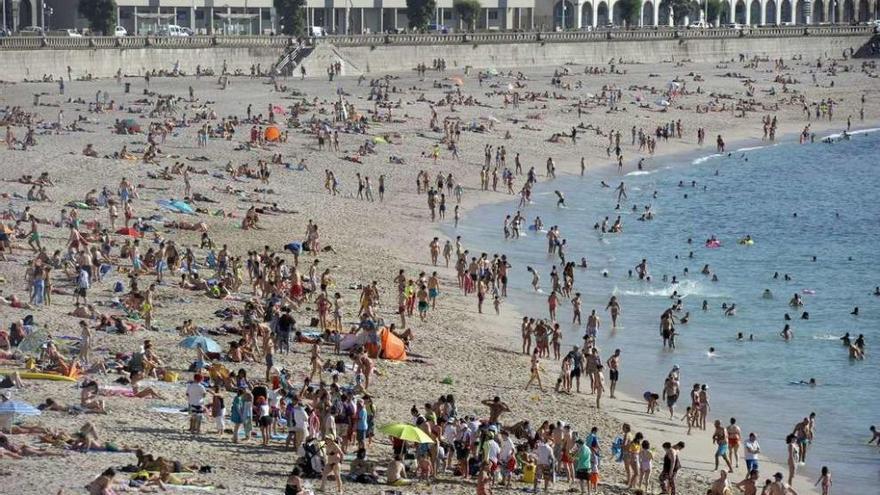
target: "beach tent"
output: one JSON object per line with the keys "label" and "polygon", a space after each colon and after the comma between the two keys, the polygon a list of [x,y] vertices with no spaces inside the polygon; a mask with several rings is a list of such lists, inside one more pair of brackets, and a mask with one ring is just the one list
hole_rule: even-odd
{"label": "beach tent", "polygon": [[[385,359],[397,361],[404,361],[407,357],[404,342],[386,328],[382,328],[379,332],[379,337],[382,344],[382,355],[378,357]],[[344,351],[348,351],[356,347],[363,346],[371,358],[377,358],[377,350],[376,345],[367,344],[367,336],[366,332],[360,332],[356,334],[348,334],[344,335],[340,344],[340,350]]]}
{"label": "beach tent", "polygon": [[407,357],[404,342],[386,328],[380,329],[380,340],[382,344],[382,358],[390,360],[401,361],[405,361]]}
{"label": "beach tent", "polygon": [[277,142],[280,138],[281,134],[278,128],[273,126],[271,126],[266,128],[264,138],[265,136],[266,141],[273,142]]}

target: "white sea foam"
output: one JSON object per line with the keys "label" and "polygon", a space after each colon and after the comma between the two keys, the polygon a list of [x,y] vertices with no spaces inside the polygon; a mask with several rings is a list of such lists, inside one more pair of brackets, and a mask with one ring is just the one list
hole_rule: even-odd
{"label": "white sea foam", "polygon": [[616,294],[631,296],[656,297],[670,297],[676,290],[680,297],[694,296],[705,297],[727,297],[726,295],[714,290],[698,281],[692,280],[684,280],[676,284],[669,284],[662,287],[655,288],[649,287],[637,290],[621,289],[615,287],[614,292]]}
{"label": "white sea foam", "polygon": [[638,170],[627,173],[626,176],[638,176],[649,175],[655,173],[656,171],[655,171]]}
{"label": "white sea foam", "polygon": [[692,161],[692,164],[695,165],[701,164],[711,159],[723,156],[722,154],[716,154],[718,153],[714,154],[713,154],[698,158]]}

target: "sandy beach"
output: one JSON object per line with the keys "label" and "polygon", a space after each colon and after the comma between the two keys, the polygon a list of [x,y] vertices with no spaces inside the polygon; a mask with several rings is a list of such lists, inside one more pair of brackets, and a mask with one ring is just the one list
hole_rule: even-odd
{"label": "sandy beach", "polygon": [[[551,387],[560,362],[543,359],[546,392],[522,391],[529,376],[529,357],[520,353],[519,309],[504,303],[498,317],[490,305],[478,315],[475,297],[462,295],[453,265],[433,267],[428,248],[432,237],[447,241],[437,226],[451,224],[455,199],[448,195],[446,220],[432,223],[424,194],[416,193],[417,174],[424,169],[431,179],[451,174],[462,187],[461,216],[487,202],[516,201],[500,184],[497,192],[479,190],[484,144],[506,147],[508,168],[517,152],[525,170],[535,167],[541,182],[547,157],[554,158],[560,175],[579,174],[582,156],[589,171],[616,163],[606,152],[608,139],[583,128],[577,141],[548,142],[553,133],[567,133],[579,123],[621,131],[625,170],[633,170],[641,157],[649,167],[654,159],[628,144],[633,125],[648,131],[680,118],[684,136],[657,143],[656,157],[696,151],[696,128],[706,128],[706,153],[713,151],[717,134],[729,143],[761,138],[763,115],[778,118],[777,137],[791,139],[809,123],[795,97],[802,94],[808,103],[834,98],[834,118],[810,123],[813,133],[846,128],[849,115],[855,128],[880,116],[877,80],[856,61],[840,61],[833,76],[810,61],[786,61],[782,70],[763,60],[754,67],[732,61],[716,64],[615,64],[619,74],[584,74],[584,66],[523,68],[522,77],[502,73],[478,82],[477,74],[458,71],[395,74],[388,80],[391,121],[373,121],[369,79],[280,78],[281,92],[265,78],[233,77],[225,90],[216,77],[152,77],[147,90],[144,78],[126,78],[133,90],[127,95],[115,80],[67,81],[63,97],[56,83],[0,84],[0,105],[33,114],[36,144],[25,151],[0,149],[4,223],[12,228],[26,207],[39,220],[40,238],[48,253],[67,251],[68,229],[54,225],[65,205],[105,186],[114,193],[124,177],[137,188],[133,218],[164,217],[152,223],[160,235],[205,261],[199,232],[165,226],[168,221],[204,222],[212,242],[243,258],[266,247],[294,263],[284,244],[303,241],[309,220],[320,226],[320,252],[318,274],[328,268],[332,283],[327,292],[341,294],[344,328],[357,324],[360,287],[376,280],[379,290],[378,316],[399,325],[394,277],[401,268],[412,279],[420,272],[439,272],[440,297],[424,322],[416,315],[406,318],[414,336],[405,362],[378,359],[369,393],[375,398],[377,425],[413,421],[410,409],[453,393],[459,415],[489,416],[481,401],[498,396],[511,407],[502,423],[564,421],[583,436],[597,426],[604,455],[599,493],[627,493],[622,465],[610,461],[609,447],[625,421],[644,434],[656,451],[650,491],[657,493],[662,441],[686,441],[678,483],[678,494],[703,494],[715,478],[710,433],[688,435],[681,420],[644,414],[644,401],[619,393],[596,410],[592,396],[556,394]],[[134,351],[148,338],[167,369],[181,373],[179,383],[145,379],[164,399],[104,396],[109,414],[46,412],[23,422],[72,433],[92,421],[102,442],[141,447],[145,452],[212,469],[195,477],[217,491],[247,494],[281,493],[297,456],[278,439],[263,447],[256,438],[235,445],[206,421],[201,436],[188,433],[186,413],[169,412],[187,406],[186,387],[197,352],[179,348],[177,327],[187,318],[206,330],[240,323],[240,313],[226,320],[214,314],[229,307],[240,311],[255,294],[247,278],[231,299],[217,299],[179,286],[180,273],[167,273],[155,290],[154,331],[142,329],[128,334],[94,331],[92,351],[103,360]],[[83,487],[106,469],[136,463],[133,453],[77,452],[41,444],[37,434],[9,435],[13,443],[44,447],[63,456],[2,460],[0,471],[4,492],[25,494],[86,493]],[[2,330],[29,314],[40,331],[48,330],[55,339],[79,338],[78,318],[73,316],[75,278],[54,269],[52,304],[34,310],[0,306]],[[232,139],[210,138],[205,148],[196,146],[199,126],[233,116],[244,119],[248,105],[255,116],[281,106],[275,118],[288,141],[246,147],[252,124],[240,122]],[[330,119],[339,94],[368,120],[365,134],[338,132],[339,151],[319,150],[308,120]],[[0,261],[1,295],[28,300],[27,263],[35,257],[26,243],[30,225],[22,222],[7,261]],[[89,289],[89,300],[100,313],[122,314],[110,305],[117,280],[129,289],[128,259],[115,259],[126,237],[113,234],[113,269]],[[80,391],[74,382],[25,380],[25,388],[6,389],[14,399],[36,405],[51,397],[60,404],[79,405]],[[175,127],[160,138],[158,164],[102,157],[126,149],[141,158],[150,123],[191,120],[201,113],[215,118]],[[207,213],[188,215],[171,212],[156,202],[185,197],[183,175],[162,173],[177,162],[192,167],[191,190],[211,200],[192,203]],[[289,371],[298,385],[310,371],[310,344],[292,343],[290,354],[275,353],[274,364]],[[431,485],[420,483],[400,490],[410,493],[475,493],[474,483],[444,473]],[[461,119],[458,160],[444,146],[437,161],[430,158],[447,118]],[[30,185],[18,182],[23,175],[37,176],[48,171],[54,186],[44,188],[51,201],[28,201]],[[356,173],[372,178],[374,190],[384,174],[384,202],[358,200]],[[226,165],[257,167],[257,159],[269,162],[270,179],[231,178]],[[368,457],[382,467],[392,458],[389,437],[377,433]],[[473,104],[435,105],[439,131],[429,129],[432,102],[458,90]],[[222,364],[260,381],[266,368],[258,355],[256,362]],[[158,94],[181,97],[173,113],[149,116]],[[81,223],[109,223],[107,208],[77,209]],[[266,209],[257,229],[241,230],[242,221],[252,204]],[[519,93],[540,92],[534,100],[503,106],[501,98],[517,84]],[[316,303],[307,300],[293,314],[301,328],[317,315]],[[344,482],[344,493],[375,493],[392,487]],[[611,111],[601,96],[604,86],[622,91],[619,110]],[[135,119],[141,133],[115,134],[114,120]],[[685,90],[666,106],[657,104],[673,79]],[[89,111],[97,92],[107,92],[114,110]],[[761,459],[761,481],[783,468],[777,460]],[[799,494],[816,493],[812,481],[798,475],[793,485]],[[25,362],[10,350],[0,369],[20,369]],[[325,170],[333,171],[339,183],[339,195],[325,190]],[[101,386],[112,386],[120,374],[90,374]],[[352,361],[322,345],[324,361]],[[151,231],[141,239],[141,253],[158,246]],[[292,104],[301,104],[297,126],[286,126]],[[553,71],[570,70],[561,80],[568,88],[550,86]],[[63,128],[75,121],[81,132],[40,127],[60,120]],[[299,257],[299,271],[305,274],[314,257],[306,252]],[[731,108],[740,100],[751,100],[744,118]],[[226,349],[239,335],[212,336]],[[485,218],[486,228],[501,231],[501,218]],[[16,139],[25,139],[26,125],[12,125]],[[723,110],[697,113],[694,108],[710,104]],[[463,245],[473,254],[484,250],[463,238]],[[140,276],[144,288],[157,278],[150,273]],[[566,491],[570,486],[560,479],[551,491]],[[278,152],[289,167],[270,163]],[[730,478],[736,482],[746,475],[742,466]],[[99,158],[82,155],[89,143]],[[795,80],[783,89],[776,76]],[[375,152],[357,155],[367,142]],[[342,383],[354,382],[349,372],[339,378]],[[578,118],[577,97],[586,101]],[[727,419],[722,410],[709,419]],[[738,418],[747,432],[749,418]],[[517,191],[525,176],[516,176]],[[473,122],[482,132],[467,130]],[[319,480],[306,480],[316,490]]]}

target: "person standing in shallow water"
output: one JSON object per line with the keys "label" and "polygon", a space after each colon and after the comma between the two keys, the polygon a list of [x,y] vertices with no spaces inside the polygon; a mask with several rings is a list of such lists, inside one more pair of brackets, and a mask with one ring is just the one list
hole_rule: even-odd
{"label": "person standing in shallow water", "polygon": [[621,312],[621,308],[616,296],[612,296],[606,306],[606,310],[610,312],[612,323],[612,329],[618,328],[618,318]]}

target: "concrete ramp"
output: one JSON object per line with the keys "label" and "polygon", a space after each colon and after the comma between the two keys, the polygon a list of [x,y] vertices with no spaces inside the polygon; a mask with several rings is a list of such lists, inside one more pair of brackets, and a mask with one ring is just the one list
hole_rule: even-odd
{"label": "concrete ramp", "polygon": [[326,77],[328,68],[335,63],[340,62],[342,67],[342,75],[347,76],[357,76],[369,72],[369,63],[365,60],[358,60],[356,56],[358,52],[350,53],[344,53],[332,44],[326,43],[321,43],[316,45],[312,51],[299,64],[305,67],[307,77]]}

